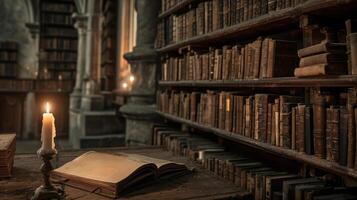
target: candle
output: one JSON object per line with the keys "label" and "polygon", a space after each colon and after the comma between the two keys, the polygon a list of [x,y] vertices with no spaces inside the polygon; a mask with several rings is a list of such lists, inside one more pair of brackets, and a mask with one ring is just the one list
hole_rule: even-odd
{"label": "candle", "polygon": [[41,149],[45,152],[51,152],[55,151],[55,147],[54,138],[56,135],[55,125],[54,123],[55,119],[52,113],[50,113],[50,107],[48,101],[46,104],[46,111],[44,114],[43,112],[42,127],[41,137],[42,145]]}

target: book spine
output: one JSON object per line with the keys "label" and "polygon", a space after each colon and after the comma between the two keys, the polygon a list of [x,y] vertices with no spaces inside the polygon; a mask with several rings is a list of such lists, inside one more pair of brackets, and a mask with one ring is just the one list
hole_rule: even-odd
{"label": "book spine", "polygon": [[326,123],[325,104],[325,100],[320,94],[316,94],[314,99],[313,106],[313,113],[314,127],[313,131],[314,139],[314,155],[320,158],[325,158],[326,156],[326,138],[325,129]]}
{"label": "book spine", "polygon": [[348,130],[348,116],[349,116],[346,108],[345,107],[341,107],[340,110],[340,116],[339,131],[340,135],[339,146],[339,164],[345,166],[347,165],[348,143],[348,138],[347,134]]}
{"label": "book spine", "polygon": [[355,163],[355,159],[356,143],[355,145],[356,140],[356,136],[355,129],[356,131],[355,121],[354,108],[356,104],[356,89],[352,88],[350,88],[348,92],[347,102],[348,122],[348,150],[347,165],[349,168],[353,168]]}
{"label": "book spine", "polygon": [[280,128],[281,132],[280,133],[280,141],[281,147],[287,148],[291,148],[291,108],[292,104],[288,103],[281,103],[280,120]]}
{"label": "book spine", "polygon": [[296,150],[299,152],[305,152],[305,105],[298,105],[297,109],[296,124]]}

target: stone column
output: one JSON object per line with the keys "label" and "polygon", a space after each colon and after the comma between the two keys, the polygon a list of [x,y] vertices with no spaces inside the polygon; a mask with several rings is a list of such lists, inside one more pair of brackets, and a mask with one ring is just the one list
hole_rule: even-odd
{"label": "stone column", "polygon": [[[83,96],[82,95],[81,110],[102,110],[104,106],[104,101],[103,96],[99,94],[100,92],[99,78],[100,60],[100,23],[99,25],[100,19],[100,14],[95,7],[89,9],[90,11],[88,14],[87,39],[86,37],[86,50],[85,52],[86,60],[84,76],[84,83],[85,87],[82,92]],[[95,3],[91,3],[92,7],[96,5]]]}
{"label": "stone column", "polygon": [[76,75],[75,86],[73,91],[70,96],[70,109],[80,109],[81,105],[82,89],[83,76],[83,72],[85,64],[85,60],[86,58],[84,52],[86,48],[85,44],[86,38],[87,20],[87,16],[83,14],[74,14],[73,17],[76,20],[75,25],[76,30],[77,28],[78,34],[78,43],[77,58]]}
{"label": "stone column", "polygon": [[23,123],[24,127],[23,132],[23,138],[21,139],[28,139],[32,138],[36,135],[37,131],[37,106],[36,102],[35,93],[31,91],[27,93],[24,102],[24,119]]}
{"label": "stone column", "polygon": [[132,73],[135,77],[135,82],[132,88],[132,90],[129,96],[128,103],[121,107],[120,111],[122,112],[126,119],[126,141],[127,145],[143,145],[150,144],[152,139],[152,127],[156,116],[155,111],[156,108],[155,103],[156,81],[157,73],[157,54],[154,45],[156,34],[158,10],[159,12],[160,1],[142,0],[136,0],[137,17],[137,37],[136,46],[133,51],[124,55],[124,56],[131,65],[131,69]]}
{"label": "stone column", "polygon": [[100,55],[100,10],[100,1],[96,0],[86,0],[86,14],[87,20],[85,29],[86,37],[82,40],[84,48],[81,49],[83,60],[82,78],[78,80],[81,87],[82,85],[79,109],[73,110],[70,111],[70,130],[69,134],[71,143],[74,148],[85,148],[123,146],[124,142],[123,126],[118,120],[115,110],[103,110],[104,100],[102,95],[100,95],[99,85]]}

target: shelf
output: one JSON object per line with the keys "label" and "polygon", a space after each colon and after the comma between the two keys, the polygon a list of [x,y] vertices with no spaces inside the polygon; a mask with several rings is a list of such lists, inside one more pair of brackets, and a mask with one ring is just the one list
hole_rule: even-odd
{"label": "shelf", "polygon": [[55,80],[46,80],[24,79],[17,79],[12,78],[10,79],[0,78],[0,92],[28,92],[32,91],[39,92],[63,92],[67,93],[72,91],[74,86],[74,81],[72,80],[61,80],[63,81]]}
{"label": "shelf", "polygon": [[157,114],[169,120],[180,123],[185,124],[189,126],[206,132],[212,133],[223,138],[260,150],[266,152],[270,153],[277,156],[287,158],[285,159],[295,160],[300,162],[307,163],[320,169],[327,171],[331,173],[336,174],[347,177],[357,178],[357,171],[340,165],[337,163],[318,158],[312,155],[303,154],[290,149],[287,149],[260,142],[235,133],[230,132],[207,126],[181,118],[172,115],[157,111]]}
{"label": "shelf", "polygon": [[[338,1],[334,0],[311,0],[293,7],[280,10],[246,21],[218,30],[174,43],[158,49],[159,54],[175,50],[187,45],[207,43],[208,42],[216,42],[229,41],[229,39],[237,38],[242,39],[251,38],[259,35],[263,32],[279,30],[293,24],[298,25],[299,17],[303,14],[307,14],[318,11],[321,12],[327,9],[333,9],[334,13],[341,10],[345,12],[346,9],[352,9],[356,7],[356,4],[351,4],[355,1],[351,0]],[[187,0],[171,9],[176,10],[184,6],[180,4],[186,5],[194,1],[192,0]],[[162,17],[174,12],[174,11],[162,13]]]}
{"label": "shelf", "polygon": [[231,87],[229,88],[250,87],[263,87],[267,88],[272,87],[355,87],[357,84],[357,75],[342,75],[340,76],[332,76],[320,77],[302,78],[290,77],[268,78],[261,79],[243,80],[212,80],[182,81],[159,81],[159,86],[164,87],[197,87],[220,88],[224,88]]}
{"label": "shelf", "polygon": [[75,68],[68,68],[54,67],[47,67],[48,70],[53,71],[74,71],[77,69]]}
{"label": "shelf", "polygon": [[75,52],[73,53],[77,52],[77,49],[68,49],[54,48],[42,48],[42,50],[47,51],[55,51],[70,52]]}
{"label": "shelf", "polygon": [[41,38],[51,38],[49,39],[56,38],[63,38],[76,39],[79,37],[74,35],[72,36],[66,35],[68,36],[64,35],[42,35]]}
{"label": "shelf", "polygon": [[197,3],[203,0],[184,0],[180,3],[179,3],[163,12],[159,14],[158,18],[163,18],[170,15],[182,10],[183,9],[192,3]]}

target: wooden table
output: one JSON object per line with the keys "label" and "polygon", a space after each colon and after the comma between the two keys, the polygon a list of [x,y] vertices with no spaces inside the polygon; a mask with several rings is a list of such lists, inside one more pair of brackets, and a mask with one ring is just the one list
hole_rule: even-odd
{"label": "wooden table", "polygon": [[[117,152],[134,153],[141,154],[157,158],[166,159],[178,162],[184,163],[189,167],[195,167],[195,173],[168,181],[156,183],[121,197],[120,199],[146,200],[151,199],[227,199],[232,199],[247,195],[247,193],[236,186],[215,176],[209,172],[203,169],[197,164],[183,157],[176,157],[160,148],[154,147],[141,147],[139,148],[122,148],[100,149],[96,149],[96,151],[116,153]],[[19,200],[30,199],[34,190],[40,185],[42,180],[39,170],[41,163],[36,154],[20,154],[15,156],[14,172],[12,178],[4,179],[0,179],[0,200]],[[107,200],[108,198],[76,189],[71,187],[64,187],[67,195],[66,199],[77,200],[91,199],[100,200]],[[72,150],[70,151],[60,151],[57,158],[53,163],[54,167],[58,167],[89,150]]]}

